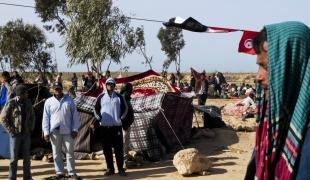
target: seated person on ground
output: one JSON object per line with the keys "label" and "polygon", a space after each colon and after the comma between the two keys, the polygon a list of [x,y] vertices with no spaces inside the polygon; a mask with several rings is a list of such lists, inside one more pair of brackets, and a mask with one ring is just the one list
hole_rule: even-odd
{"label": "seated person on ground", "polygon": [[231,103],[226,105],[223,109],[223,114],[226,115],[239,116],[243,117],[247,117],[250,115],[254,115],[256,112],[256,105],[254,101],[254,93],[252,89],[248,89],[245,94],[246,94],[247,97],[242,100],[237,102],[238,103]]}

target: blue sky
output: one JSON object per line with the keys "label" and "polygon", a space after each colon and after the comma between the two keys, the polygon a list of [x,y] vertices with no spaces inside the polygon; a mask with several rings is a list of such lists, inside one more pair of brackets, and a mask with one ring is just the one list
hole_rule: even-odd
{"label": "blue sky", "polygon": [[[269,1],[265,0],[257,1],[236,0],[232,1],[228,0],[197,0],[193,1],[183,0],[118,0],[113,2],[115,6],[118,6],[125,15],[138,18],[152,19],[166,21],[172,17],[179,16],[183,18],[192,17],[206,25],[218,27],[245,29],[254,31],[258,31],[266,24],[276,23],[286,21],[300,21],[310,26],[309,0],[301,0],[297,1],[287,0],[277,0]],[[255,56],[245,54],[241,54],[237,52],[239,41],[243,32],[237,32],[221,34],[207,33],[196,33],[187,31],[183,31],[185,46],[181,51],[181,71],[188,73],[190,66],[200,71],[205,70],[208,72],[214,71],[233,72],[254,72],[258,69],[255,63]],[[154,61],[152,65],[155,71],[161,71],[163,61],[167,58],[161,50],[161,46],[157,36],[158,31],[162,25],[161,23],[132,20],[131,23],[134,27],[144,26],[147,52],[152,57]],[[12,7],[0,5],[0,25],[3,25],[10,20],[21,18],[27,23],[35,24],[42,28],[42,24],[32,8]],[[54,42],[56,46],[55,51],[59,71],[86,71],[86,65],[77,65],[70,68],[67,67],[68,59],[65,53],[65,48],[61,47],[65,41],[56,33],[45,32],[49,40]],[[129,66],[131,71],[144,71],[149,68],[140,63],[144,60],[141,55],[134,53],[131,55],[127,55],[123,61],[122,66]],[[0,2],[13,3],[28,5],[34,5],[34,0],[0,0]],[[120,69],[121,65],[112,65],[110,69],[117,72]],[[172,63],[168,71],[175,71],[175,67]],[[106,68],[107,63],[104,63],[103,69]]]}

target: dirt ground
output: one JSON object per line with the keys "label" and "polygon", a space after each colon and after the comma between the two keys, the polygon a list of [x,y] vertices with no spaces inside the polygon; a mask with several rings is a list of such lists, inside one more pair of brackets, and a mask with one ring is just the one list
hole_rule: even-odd
{"label": "dirt ground", "polygon": [[[226,180],[226,179],[233,180],[240,180],[244,178],[246,167],[254,145],[254,140],[255,132],[237,132],[229,128],[221,128],[219,129],[213,129],[215,136],[214,138],[201,137],[197,139],[192,139],[190,144],[186,144],[186,148],[194,147],[196,148],[213,162],[213,166],[208,171],[207,175],[195,175],[188,177],[180,176],[172,163],[173,155],[175,154],[170,154],[161,161],[154,163],[145,164],[142,166],[127,170],[128,176],[126,177],[121,177],[116,174],[110,177],[104,177],[103,175],[105,167],[105,162],[102,160],[80,160],[76,161],[77,174],[85,179],[134,179],[148,179],[161,180],[176,179],[174,180],[183,179],[199,179]],[[33,179],[38,180],[54,175],[54,171],[53,164],[40,161],[32,161],[32,171]],[[7,179],[8,175],[8,168],[9,160],[0,160],[0,179]],[[219,107],[234,100],[224,100],[212,99],[207,101],[207,105],[215,105]],[[18,179],[22,179],[22,160],[19,161],[18,175]],[[193,122],[193,126],[197,123]]]}

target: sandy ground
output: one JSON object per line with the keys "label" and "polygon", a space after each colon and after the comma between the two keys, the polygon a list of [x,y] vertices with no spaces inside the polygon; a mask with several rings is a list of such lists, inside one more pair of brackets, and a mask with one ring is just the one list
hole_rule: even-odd
{"label": "sandy ground", "polygon": [[[198,139],[192,139],[190,144],[186,144],[186,148],[193,147],[197,148],[202,153],[208,157],[213,162],[213,166],[208,170],[208,174],[203,176],[201,175],[196,175],[188,177],[184,177],[178,174],[172,163],[172,159],[174,154],[170,154],[161,161],[154,163],[146,164],[142,166],[127,170],[128,176],[126,177],[121,177],[116,174],[110,177],[104,177],[103,175],[105,167],[105,162],[102,160],[80,160],[76,161],[77,174],[85,179],[148,179],[165,180],[176,179],[174,180],[183,179],[201,179],[224,180],[228,179],[231,180],[240,180],[244,178],[246,167],[254,145],[254,132],[237,132],[229,128],[222,128],[220,129],[212,129],[215,133],[215,137],[213,138],[202,137]],[[54,171],[53,164],[40,161],[32,161],[32,171],[33,179],[37,180],[54,175]],[[0,160],[0,179],[7,179],[8,175],[8,168],[9,160]],[[221,106],[231,101],[232,100],[208,100],[207,104]],[[19,160],[18,179],[22,179],[22,160]]]}

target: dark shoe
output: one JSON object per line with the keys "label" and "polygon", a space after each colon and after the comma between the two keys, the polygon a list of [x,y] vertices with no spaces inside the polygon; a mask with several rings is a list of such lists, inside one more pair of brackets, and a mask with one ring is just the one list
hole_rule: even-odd
{"label": "dark shoe", "polygon": [[76,174],[73,175],[69,175],[69,179],[70,178],[74,180],[81,180],[83,179]]}
{"label": "dark shoe", "polygon": [[110,170],[107,170],[104,174],[104,176],[110,176],[115,174],[115,172]]}
{"label": "dark shoe", "polygon": [[123,170],[118,172],[119,176],[127,176],[126,172]]}
{"label": "dark shoe", "polygon": [[65,178],[65,176],[61,174],[57,174],[55,179],[58,180],[64,180]]}

